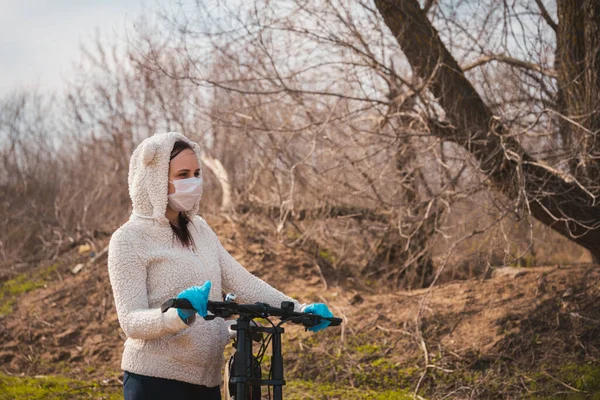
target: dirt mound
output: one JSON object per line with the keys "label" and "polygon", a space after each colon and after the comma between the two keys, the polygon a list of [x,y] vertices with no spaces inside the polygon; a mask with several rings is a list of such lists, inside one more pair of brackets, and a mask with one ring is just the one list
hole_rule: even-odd
{"label": "dirt mound", "polygon": [[[309,255],[285,247],[273,239],[272,231],[264,221],[232,221],[220,216],[208,219],[228,250],[251,271],[281,290],[305,302],[326,301],[337,315],[343,316],[347,323],[340,329],[332,329],[313,335],[294,328],[289,330],[284,344],[289,378],[389,389],[419,386],[421,393],[434,397],[448,394],[460,398],[519,397],[525,394],[553,394],[560,388],[567,392],[589,394],[597,390],[590,380],[600,369],[597,365],[600,346],[600,271],[594,266],[530,268],[480,281],[461,281],[426,290],[398,292],[359,291],[349,280],[341,287],[333,284],[340,280],[327,274],[323,276]],[[20,296],[12,312],[0,320],[0,362],[4,373],[29,375],[48,374],[118,383],[123,336],[118,324],[106,267],[106,255],[76,274],[71,272],[76,264],[87,261],[90,256],[74,251],[63,257],[43,287]],[[95,245],[100,249],[107,245],[106,241]]]}
{"label": "dirt mound", "polygon": [[[597,266],[574,266],[569,268],[551,267],[520,269],[518,274],[503,275],[480,281],[473,280],[450,283],[430,290],[353,296],[347,292],[331,300],[334,310],[349,322],[345,339],[331,332],[325,342],[309,342],[304,345],[311,351],[295,353],[295,372],[297,376],[308,380],[345,382],[350,385],[366,385],[372,387],[419,388],[419,393],[434,398],[518,398],[526,396],[545,398],[555,395],[575,394],[586,398],[600,392],[600,308],[600,272]],[[332,359],[338,365],[343,368],[332,368]],[[328,354],[325,359],[314,354]]]}

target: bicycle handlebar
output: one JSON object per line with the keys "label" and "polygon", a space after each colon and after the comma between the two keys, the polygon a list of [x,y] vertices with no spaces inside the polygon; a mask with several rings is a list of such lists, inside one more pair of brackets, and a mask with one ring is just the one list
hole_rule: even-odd
{"label": "bicycle handlebar", "polygon": [[300,323],[307,327],[318,325],[322,320],[326,320],[330,322],[330,326],[337,326],[341,324],[342,319],[334,317],[324,317],[317,314],[300,312],[294,312],[294,302],[282,302],[280,308],[271,306],[266,303],[242,304],[231,302],[213,302],[209,301],[207,309],[217,316],[229,316],[233,314],[260,317],[266,317],[273,316],[288,320],[295,323]]}
{"label": "bicycle handlebar", "polygon": [[[324,317],[317,314],[300,312],[294,312],[294,302],[282,302],[281,308],[270,306],[269,304],[259,302],[252,304],[240,304],[233,302],[222,302],[208,301],[207,309],[214,315],[207,315],[204,319],[209,320],[219,317],[227,318],[235,314],[242,316],[255,317],[261,317],[265,318],[271,316],[278,317],[283,320],[288,320],[294,323],[298,323],[307,327],[311,327],[319,324],[324,320],[330,321],[330,326],[339,326],[343,319],[334,317]],[[191,304],[187,299],[171,299],[161,306],[164,312],[171,307],[183,309],[194,309]]]}

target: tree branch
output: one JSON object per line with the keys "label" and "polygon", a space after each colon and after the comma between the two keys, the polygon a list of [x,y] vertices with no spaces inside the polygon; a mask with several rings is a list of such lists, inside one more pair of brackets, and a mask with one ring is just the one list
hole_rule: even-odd
{"label": "tree branch", "polygon": [[375,0],[376,5],[407,58],[415,74],[425,81],[430,82],[430,89],[446,113],[448,119],[454,126],[441,129],[433,128],[434,133],[467,149],[478,160],[481,171],[488,177],[495,188],[511,199],[519,200],[525,194],[526,205],[534,217],[566,237],[591,251],[594,256],[600,256],[600,231],[597,226],[600,219],[600,209],[596,203],[597,199],[572,180],[567,180],[544,167],[528,154],[513,137],[505,134],[506,129],[491,111],[466,77],[456,61],[442,42],[437,32],[421,9],[417,0]]}
{"label": "tree branch", "polygon": [[[384,211],[372,209],[349,206],[324,206],[315,208],[294,210],[293,215],[288,215],[286,220],[297,221],[339,218],[351,218],[357,220],[366,220],[375,222],[388,223],[390,219],[390,214]],[[272,218],[280,218],[282,211],[281,207],[277,206],[271,206],[254,203],[247,203],[236,206],[236,211],[243,214],[252,212],[268,216]]]}
{"label": "tree branch", "polygon": [[542,0],[535,0],[535,1],[537,5],[540,10],[542,16],[546,21],[551,28],[556,32],[558,31],[558,24],[554,21],[550,15],[542,2]]}
{"label": "tree branch", "polygon": [[490,56],[485,56],[470,64],[461,68],[465,72],[493,61],[498,61],[512,66],[537,72],[544,75],[554,78],[558,78],[558,73],[553,69],[546,69],[541,66],[537,64],[528,62],[511,57],[500,55],[488,55]]}
{"label": "tree branch", "polygon": [[425,5],[424,3],[423,11],[427,14],[430,10],[433,5],[438,1],[436,0],[426,0]]}

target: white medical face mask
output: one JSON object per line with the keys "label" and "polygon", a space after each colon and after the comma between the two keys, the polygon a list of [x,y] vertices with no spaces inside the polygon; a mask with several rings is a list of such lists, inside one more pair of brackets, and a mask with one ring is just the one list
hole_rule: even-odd
{"label": "white medical face mask", "polygon": [[175,193],[169,194],[168,197],[168,203],[171,208],[176,211],[190,211],[199,199],[202,193],[202,178],[191,177],[193,178],[180,179],[168,182],[172,183],[175,187]]}

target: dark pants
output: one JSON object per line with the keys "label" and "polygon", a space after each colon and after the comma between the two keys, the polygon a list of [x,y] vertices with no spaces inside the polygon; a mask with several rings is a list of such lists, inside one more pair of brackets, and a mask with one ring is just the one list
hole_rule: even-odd
{"label": "dark pants", "polygon": [[124,385],[123,389],[124,395],[124,400],[162,400],[166,399],[173,400],[221,400],[220,386],[210,387],[173,380],[140,375],[125,371],[123,381]]}

